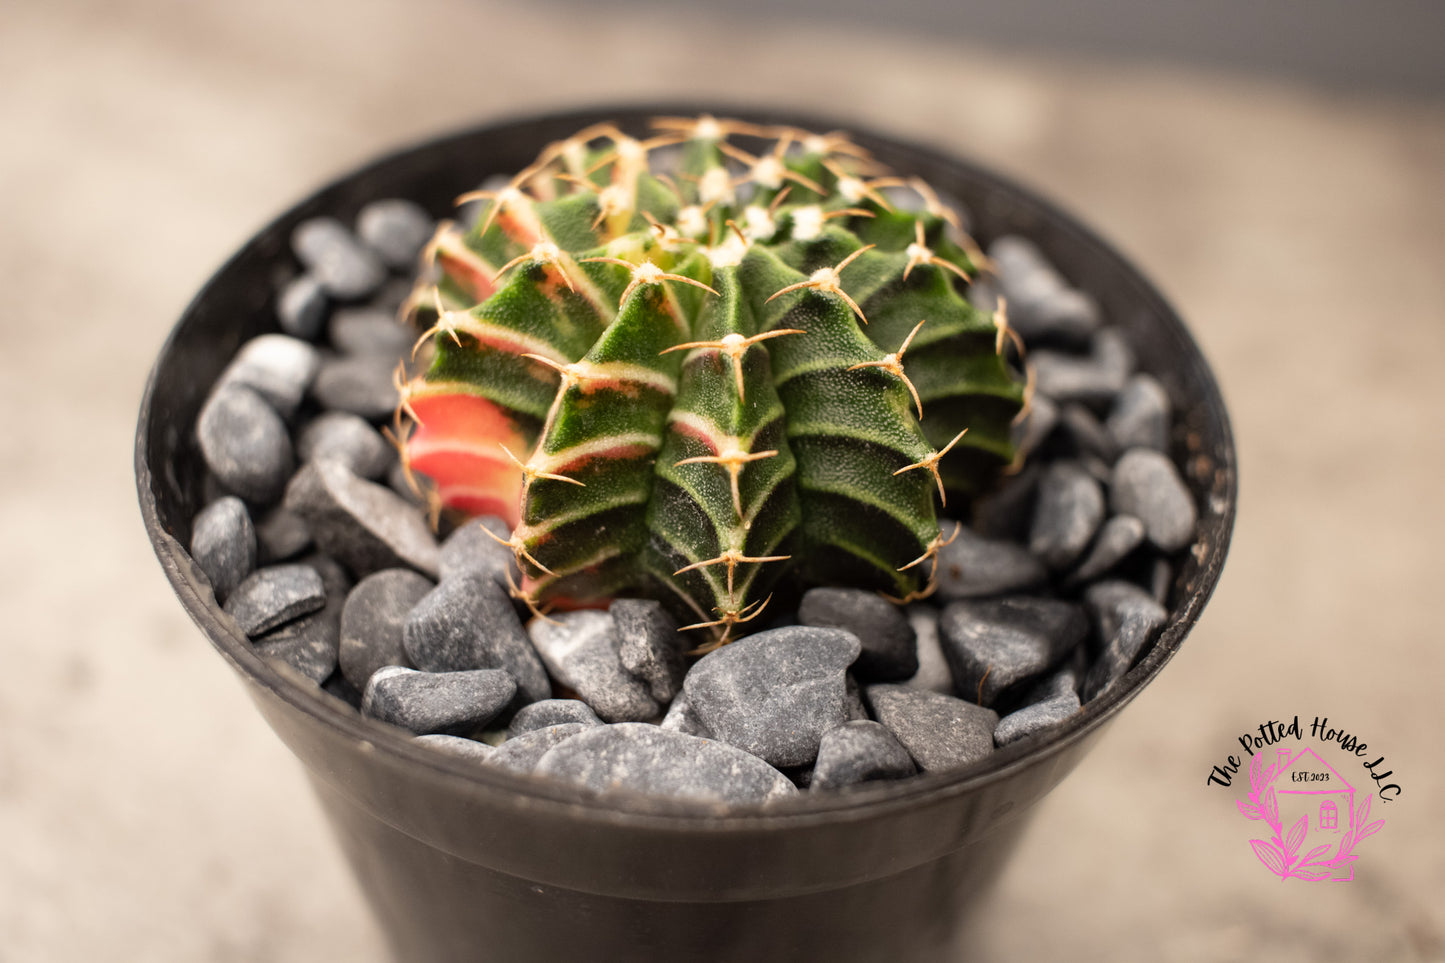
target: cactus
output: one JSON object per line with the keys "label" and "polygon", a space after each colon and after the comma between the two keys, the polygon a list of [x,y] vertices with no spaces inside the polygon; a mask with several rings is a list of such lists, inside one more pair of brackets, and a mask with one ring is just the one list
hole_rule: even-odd
{"label": "cactus", "polygon": [[[545,603],[581,604],[625,591],[653,595],[685,612],[719,644],[762,611],[778,578],[875,588],[900,601],[931,592],[931,562],[943,542],[935,501],[977,494],[1013,459],[1010,426],[1023,408],[1024,383],[1009,360],[1007,319],[972,307],[959,292],[987,262],[925,182],[890,176],[847,138],[701,118],[658,118],[656,137],[640,141],[602,124],[555,144],[501,189],[464,195],[458,202],[481,202],[481,214],[469,231],[445,221],[427,249],[422,279],[407,307],[427,330],[418,343],[432,355],[424,376],[400,381],[399,441],[406,467],[430,478],[440,504],[466,512],[499,514],[515,527],[510,542],[524,576],[514,592],[536,610]],[[766,145],[755,155],[731,143],[738,138]]]}

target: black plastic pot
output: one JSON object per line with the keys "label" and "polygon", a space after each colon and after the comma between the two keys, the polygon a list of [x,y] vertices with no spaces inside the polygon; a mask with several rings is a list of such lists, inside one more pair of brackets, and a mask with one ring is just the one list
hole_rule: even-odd
{"label": "black plastic pot", "polygon": [[[1013,232],[1031,237],[1070,280],[1094,294],[1131,341],[1143,367],[1162,380],[1183,420],[1175,452],[1201,510],[1197,548],[1182,558],[1169,601],[1170,621],[1157,643],[1119,685],[1058,729],[999,751],[983,766],[760,811],[712,813],[652,798],[593,800],[564,785],[480,768],[416,747],[401,733],[366,722],[342,703],[271,668],[222,614],[185,551],[191,518],[201,506],[202,463],[191,430],[208,388],[241,343],[272,328],[274,278],[289,262],[287,236],[299,220],[324,213],[349,221],[368,199],[411,197],[439,215],[485,175],[520,170],[545,144],[605,118],[639,135],[651,115],[699,113],[694,106],[589,110],[490,125],[392,155],[329,185],[272,222],[225,264],[188,307],[161,352],[145,392],[137,436],[136,467],[144,521],[164,570],[192,618],[240,676],[264,717],[302,761],[399,960],[917,960],[954,959],[966,945],[966,918],[1019,836],[1033,805],[1074,768],[1108,723],[1170,660],[1199,616],[1221,572],[1235,515],[1235,453],[1220,393],[1199,350],[1172,309],[1129,263],[1071,217],[998,176],[940,153],[855,130],[856,139],[897,171],[920,175],[967,206],[980,240]],[[711,107],[716,114],[825,131],[842,125],[812,117]]]}

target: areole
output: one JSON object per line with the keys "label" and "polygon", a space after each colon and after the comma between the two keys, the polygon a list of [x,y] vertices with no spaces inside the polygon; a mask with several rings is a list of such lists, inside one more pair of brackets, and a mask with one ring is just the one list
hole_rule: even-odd
{"label": "areole", "polygon": [[438,214],[485,175],[522,169],[543,146],[603,120],[639,136],[656,114],[712,114],[823,131],[844,126],[830,120],[713,106],[659,105],[594,110],[493,124],[394,154],[324,187],[264,228],[223,266],[188,307],[163,348],[145,391],[137,437],[136,467],[143,518],[162,566],[190,615],[241,677],[264,717],[302,761],[399,959],[554,959],[585,951],[590,959],[630,959],[667,953],[690,959],[876,959],[884,952],[910,960],[951,959],[968,908],[990,883],[1036,802],[1077,764],[1110,719],[1164,667],[1198,618],[1220,575],[1235,515],[1235,453],[1223,401],[1200,352],[1173,311],[1129,263],[1067,215],[991,173],[936,152],[853,129],[855,140],[893,169],[922,177],[966,206],[980,240],[1014,232],[1032,239],[1071,280],[1093,293],[1170,395],[1185,427],[1176,457],[1201,512],[1194,552],[1183,558],[1168,601],[1169,621],[1159,639],[1119,685],[1047,735],[998,750],[985,766],[760,809],[712,810],[645,797],[592,798],[559,783],[477,768],[415,746],[405,735],[365,721],[342,704],[271,667],[223,616],[183,547],[201,498],[201,462],[189,432],[210,385],[241,343],[271,328],[271,274],[294,224],[321,213],[349,217],[369,199],[409,197]]}

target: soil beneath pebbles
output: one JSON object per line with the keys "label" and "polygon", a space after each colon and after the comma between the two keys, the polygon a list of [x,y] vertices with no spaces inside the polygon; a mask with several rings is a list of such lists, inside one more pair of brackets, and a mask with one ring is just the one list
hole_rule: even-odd
{"label": "soil beneath pebbles", "polygon": [[208,503],[194,518],[190,550],[224,608],[264,657],[369,717],[414,733],[418,745],[480,765],[541,774],[604,793],[619,789],[712,802],[755,803],[978,765],[999,747],[1048,732],[1116,684],[1163,628],[1174,557],[1194,539],[1195,505],[1168,453],[1173,422],[1168,395],[1152,376],[1136,371],[1132,351],[1087,294],[1070,286],[1026,239],[1001,236],[988,247],[999,274],[972,286],[970,297],[987,309],[1003,294],[1037,379],[1030,413],[1017,429],[1025,466],[957,523],[956,537],[938,556],[936,593],[904,608],[860,589],[815,588],[766,628],[698,659],[660,604],[619,598],[609,608],[528,619],[506,592],[512,554],[479,530],[509,535],[499,519],[471,520],[437,536],[381,430],[398,401],[391,374],[413,333],[394,319],[412,268],[434,225],[426,212],[405,200],[380,200],[362,209],[353,228],[323,217],[299,225],[291,241],[300,270],[276,292],[277,329],[245,344],[217,382],[197,421],[196,438],[208,468]]}

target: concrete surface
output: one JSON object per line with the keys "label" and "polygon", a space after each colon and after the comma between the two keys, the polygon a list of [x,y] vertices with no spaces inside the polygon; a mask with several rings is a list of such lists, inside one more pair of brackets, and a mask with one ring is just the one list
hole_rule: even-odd
{"label": "concrete surface", "polygon": [[[664,14],[460,2],[195,4],[135,1],[7,5],[0,13],[0,269],[7,305],[0,337],[3,555],[0,562],[0,961],[382,961],[383,947],[295,765],[171,596],[139,525],[130,466],[133,420],[147,366],[192,290],[259,224],[324,178],[386,147],[505,111],[664,94],[782,102],[827,110],[972,154],[1054,195],[1132,253],[1190,319],[1233,404],[1243,472],[1236,543],[1219,592],[1183,652],[1112,729],[1095,755],[1050,798],[973,940],[993,960],[1445,960],[1445,779],[1440,737],[1445,670],[1440,612],[1445,365],[1445,105],[1344,96],[1221,76],[1000,55],[981,49],[727,20],[670,22]],[[1280,883],[1254,863],[1230,792],[1205,786],[1206,774],[1261,720],[1326,714],[1386,754],[1404,791],[1347,886]]]}

